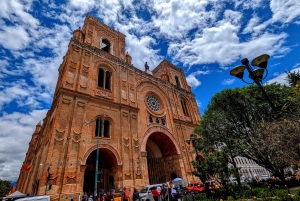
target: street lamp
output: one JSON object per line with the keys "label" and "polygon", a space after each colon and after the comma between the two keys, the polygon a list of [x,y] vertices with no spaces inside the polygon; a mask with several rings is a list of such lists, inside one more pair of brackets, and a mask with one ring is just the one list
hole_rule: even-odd
{"label": "street lamp", "polygon": [[186,139],[186,141],[190,146],[191,141],[192,143],[192,145],[195,150],[197,156],[197,150],[195,146],[195,142],[199,141],[200,139],[200,137],[195,134],[191,133],[193,134],[190,134],[190,138]]}
{"label": "street lamp", "polygon": [[[195,145],[195,141],[196,142],[200,140],[200,137],[195,134],[191,133],[193,134],[190,134],[190,138],[189,138],[185,140],[189,146],[192,141],[192,145],[194,149],[196,154],[196,158],[195,158],[197,161],[197,150]],[[194,200],[194,195],[192,192],[192,200],[194,201],[195,199]]]}
{"label": "street lamp", "polygon": [[99,151],[100,135],[100,118],[96,118],[98,119],[95,119],[89,122],[85,120],[84,124],[87,125],[89,125],[91,122],[96,121],[97,121],[98,126],[99,124],[97,131],[97,149],[96,154],[95,175],[94,193],[94,196],[97,196],[97,192],[98,188],[97,190],[98,176],[98,165]]}
{"label": "street lamp", "polygon": [[[230,75],[234,76],[240,79],[246,83],[248,84],[252,84],[254,82],[256,83],[271,107],[275,112],[277,110],[269,97],[263,88],[260,82],[266,78],[268,74],[267,67],[268,60],[270,56],[266,54],[264,54],[255,58],[252,62],[252,66],[257,66],[258,68],[254,70],[252,68],[249,63],[249,60],[246,58],[242,59],[241,62],[244,65],[234,67],[230,72]],[[247,69],[249,73],[249,78],[253,80],[253,82],[251,83],[246,82],[243,78],[245,69]],[[265,71],[266,71],[266,75],[264,76],[263,76]]]}

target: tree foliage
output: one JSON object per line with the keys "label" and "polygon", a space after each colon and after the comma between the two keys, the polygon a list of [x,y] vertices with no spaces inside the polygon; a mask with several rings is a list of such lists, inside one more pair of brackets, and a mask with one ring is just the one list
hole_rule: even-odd
{"label": "tree foliage", "polygon": [[300,81],[300,71],[296,72],[292,72],[290,71],[286,73],[287,75],[287,80],[291,87],[293,87],[297,86],[298,83],[299,85]]}
{"label": "tree foliage", "polygon": [[11,182],[6,180],[1,180],[0,178],[0,197],[5,197],[8,193],[10,190],[11,186]]}
{"label": "tree foliage", "polygon": [[284,169],[294,162],[299,161],[300,128],[300,114],[299,110],[300,106],[300,99],[297,93],[289,87],[276,84],[265,85],[264,88],[278,111],[273,111],[263,95],[256,85],[249,85],[248,87],[224,90],[214,96],[211,100],[203,116],[199,127],[194,130],[201,136],[202,142],[201,147],[198,143],[198,148],[204,153],[210,153],[221,150],[225,151],[229,157],[229,161],[235,168],[236,165],[233,159],[237,156],[241,156],[253,160],[258,164],[282,179],[284,178]]}

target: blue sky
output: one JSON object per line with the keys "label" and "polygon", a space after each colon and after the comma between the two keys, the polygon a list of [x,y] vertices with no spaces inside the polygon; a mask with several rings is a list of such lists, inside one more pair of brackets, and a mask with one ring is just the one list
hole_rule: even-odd
{"label": "blue sky", "polygon": [[0,112],[0,178],[13,181],[17,178],[36,124],[44,118],[51,104],[58,73],[58,68],[67,49],[68,43],[74,30],[82,26],[87,13],[91,14],[103,22],[126,35],[126,49],[132,57],[133,66],[144,70],[144,64],[147,60],[151,71],[165,58],[184,70],[189,84],[195,94],[201,115],[212,96],[223,89],[246,86],[243,82],[229,75],[231,68],[240,64],[240,60],[246,57],[251,61],[255,57],[265,53],[271,55],[268,67],[269,73],[265,81],[286,84],[285,71],[300,71],[299,47],[300,19],[300,0],[294,0],[154,0],[144,0],[140,1],[126,0],[69,0],[65,1],[55,0],[0,0],[0,7]]}

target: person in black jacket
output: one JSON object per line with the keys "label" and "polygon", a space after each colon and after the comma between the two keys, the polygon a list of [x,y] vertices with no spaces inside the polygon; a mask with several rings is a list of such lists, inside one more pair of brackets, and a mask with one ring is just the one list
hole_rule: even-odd
{"label": "person in black jacket", "polygon": [[133,197],[133,201],[139,201],[140,199],[138,190],[135,188],[134,187]]}

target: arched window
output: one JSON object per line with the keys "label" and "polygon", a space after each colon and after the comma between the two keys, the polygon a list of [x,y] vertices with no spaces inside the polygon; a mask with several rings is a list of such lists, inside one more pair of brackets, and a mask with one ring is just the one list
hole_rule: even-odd
{"label": "arched window", "polygon": [[107,70],[105,70],[101,68],[99,68],[98,77],[98,87],[104,88],[110,90],[111,90],[111,72]]}
{"label": "arched window", "polygon": [[109,138],[110,136],[110,124],[109,120],[104,120],[100,118],[99,117],[96,121],[95,130],[95,135],[97,138],[98,134],[99,131],[99,137],[105,137]]}
{"label": "arched window", "polygon": [[110,51],[110,44],[108,40],[107,39],[103,39],[101,44],[101,48],[104,52],[105,51],[109,53]]}
{"label": "arched window", "polygon": [[179,87],[180,87],[180,83],[178,78],[179,77],[175,76],[176,85]]}
{"label": "arched window", "polygon": [[110,82],[111,77],[111,73],[108,71],[106,71],[106,78],[105,85],[105,89],[109,89],[110,91],[110,86],[111,80]]}
{"label": "arched window", "polygon": [[187,111],[186,101],[182,100],[181,99],[181,104],[183,112],[185,116],[189,116],[188,109]]}
{"label": "arched window", "polygon": [[104,70],[100,68],[98,74],[98,87],[102,87],[103,89],[104,77]]}
{"label": "arched window", "polygon": [[104,123],[104,137],[110,137],[109,134],[109,133],[110,127],[109,129],[110,125],[110,124],[108,120],[105,120]]}
{"label": "arched window", "polygon": [[101,136],[101,132],[102,128],[101,130],[102,126],[102,119],[98,118],[96,121],[95,136],[98,136],[98,132],[99,132],[99,136]]}

